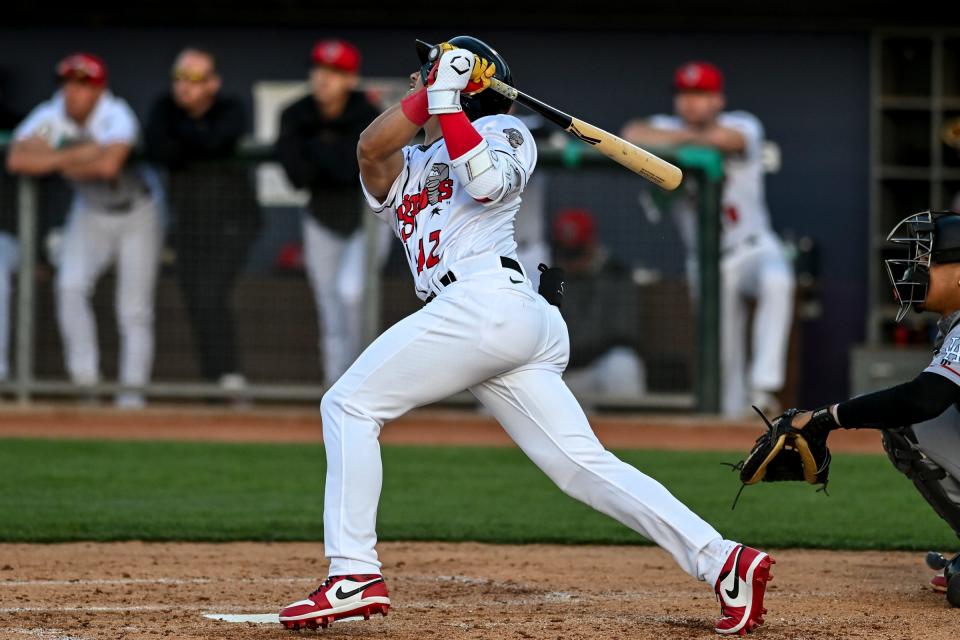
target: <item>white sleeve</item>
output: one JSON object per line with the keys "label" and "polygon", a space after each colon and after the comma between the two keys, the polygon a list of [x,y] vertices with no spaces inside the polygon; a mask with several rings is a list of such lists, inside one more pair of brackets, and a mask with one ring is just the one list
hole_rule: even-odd
{"label": "white sleeve", "polygon": [[91,133],[95,142],[100,145],[121,144],[135,145],[139,134],[139,126],[136,116],[125,100],[114,98],[110,108],[100,115],[95,122],[91,123]]}
{"label": "white sleeve", "polygon": [[724,114],[718,122],[721,126],[738,131],[745,138],[745,149],[742,156],[749,158],[760,158],[762,154],[762,146],[765,134],[762,124],[756,117],[749,113],[740,111]]}
{"label": "white sleeve", "polygon": [[924,371],[945,377],[960,387],[960,327],[955,327],[945,338],[941,347],[934,355],[930,364]]}
{"label": "white sleeve", "polygon": [[47,101],[37,105],[13,131],[13,139],[17,141],[38,135],[47,139],[54,145],[54,141],[50,139],[47,129],[55,127],[57,117],[51,101]]}
{"label": "white sleeve", "polygon": [[400,205],[396,200],[402,197],[404,187],[409,180],[410,166],[410,147],[406,147],[402,151],[404,161],[403,166],[399,174],[391,186],[383,201],[379,200],[369,192],[366,186],[363,182],[362,175],[360,177],[360,183],[362,191],[367,203],[376,215],[382,219],[387,220],[389,216],[389,209]]}
{"label": "white sleeve", "polygon": [[[476,129],[488,146],[496,178],[494,192],[487,197],[484,204],[490,204],[507,201],[516,197],[522,192],[535,168],[537,160],[537,148],[529,129],[518,118],[508,115],[496,115],[480,118],[473,123]],[[456,170],[458,163],[453,163]]]}

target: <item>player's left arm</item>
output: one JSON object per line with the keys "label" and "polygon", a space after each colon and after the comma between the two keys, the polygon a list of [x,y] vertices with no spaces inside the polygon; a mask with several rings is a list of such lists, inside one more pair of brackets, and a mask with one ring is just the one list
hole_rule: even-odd
{"label": "player's left arm", "polygon": [[[431,73],[427,91],[429,114],[437,116],[451,161],[453,173],[471,197],[483,204],[493,204],[514,198],[521,192],[535,161],[535,152],[530,141],[525,151],[527,160],[526,166],[517,150],[509,140],[508,128],[501,131],[484,130],[484,136],[462,111],[459,94],[463,91],[474,93],[485,90],[496,70],[494,64],[463,49],[454,49],[443,52]],[[517,120],[514,136],[518,136],[522,145],[523,136],[520,130],[524,128]]]}
{"label": "player's left arm", "polygon": [[93,140],[63,150],[60,168],[61,175],[71,180],[111,180],[117,177],[126,163],[139,134],[139,125],[133,112],[125,101],[117,100],[103,121],[93,123],[92,130]]}
{"label": "player's left arm", "polygon": [[104,145],[93,143],[86,143],[60,151],[62,155],[59,165],[61,175],[72,180],[112,180],[120,173],[128,158],[131,151],[131,145],[124,143],[115,143]]}

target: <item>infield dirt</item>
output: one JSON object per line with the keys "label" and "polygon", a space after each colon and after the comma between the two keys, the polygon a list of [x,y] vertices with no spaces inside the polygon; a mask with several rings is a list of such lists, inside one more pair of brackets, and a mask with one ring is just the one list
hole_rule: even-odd
{"label": "infield dirt", "polygon": [[[50,545],[0,544],[0,639],[127,640],[162,638],[253,640],[297,637],[423,639],[449,640],[503,638],[527,640],[709,638],[719,610],[711,588],[686,576],[662,550],[650,547],[384,543],[379,547],[393,603],[389,616],[365,622],[342,622],[320,631],[289,632],[279,626],[221,622],[203,618],[203,613],[273,614],[283,605],[306,596],[325,575],[320,543],[241,543],[219,544],[126,542],[105,544],[79,543]],[[782,549],[770,551],[777,561],[768,591],[766,624],[751,636],[759,640],[819,638],[920,639],[955,638],[960,612],[925,586],[932,575],[917,552],[843,552]],[[320,421],[306,411],[244,413],[158,409],[137,414],[45,408],[4,413],[0,436],[296,442],[320,441]],[[703,418],[645,417],[599,419],[593,422],[601,439],[610,447],[746,450],[760,431],[756,422],[722,423]],[[384,443],[509,445],[509,441],[491,419],[452,412],[419,412],[384,428]],[[830,442],[835,451],[881,452],[875,432],[849,432]]]}

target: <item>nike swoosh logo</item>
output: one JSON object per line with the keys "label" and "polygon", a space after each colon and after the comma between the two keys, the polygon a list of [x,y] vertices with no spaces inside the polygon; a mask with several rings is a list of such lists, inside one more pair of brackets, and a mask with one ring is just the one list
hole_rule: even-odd
{"label": "nike swoosh logo", "polygon": [[334,595],[339,600],[341,600],[349,598],[360,593],[372,585],[379,583],[384,582],[383,578],[379,578],[364,584],[353,590],[344,592],[342,586],[339,585]]}
{"label": "nike swoosh logo", "polygon": [[515,280],[511,277],[509,278],[511,282],[516,284],[523,283],[524,281],[523,279],[517,280]]}
{"label": "nike swoosh logo", "polygon": [[735,583],[733,589],[729,590],[725,590],[726,594],[730,599],[735,600],[739,593],[740,580],[739,577],[739,563],[743,548],[742,544],[739,550],[738,550],[734,565],[732,569],[735,579]]}

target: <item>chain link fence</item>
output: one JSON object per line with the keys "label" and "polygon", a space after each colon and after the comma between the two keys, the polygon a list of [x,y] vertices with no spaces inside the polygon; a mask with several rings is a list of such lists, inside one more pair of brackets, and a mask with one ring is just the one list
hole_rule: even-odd
{"label": "chain link fence", "polygon": [[[639,392],[605,391],[572,384],[582,367],[570,367],[570,383],[586,405],[603,410],[644,408],[717,410],[718,401],[717,225],[722,162],[718,154],[700,149],[682,149],[666,156],[684,169],[687,192],[695,194],[699,213],[699,273],[695,279],[699,292],[690,291],[687,269],[690,258],[674,222],[647,206],[659,190],[577,142],[541,142],[539,163],[517,221],[521,263],[534,275],[538,261],[554,264],[559,258],[556,243],[564,221],[586,214],[593,220],[599,254],[616,266],[615,276],[569,276],[564,312],[570,326],[574,364],[583,364],[612,343],[642,367]],[[301,263],[303,208],[266,199],[259,188],[262,220],[230,297],[236,323],[236,359],[247,383],[230,389],[202,377],[196,339],[177,273],[178,259],[172,242],[166,242],[157,289],[154,325],[156,349],[150,384],[141,390],[146,397],[255,402],[314,402],[322,397],[324,375],[318,311]],[[8,231],[15,232],[19,252],[8,312],[11,326],[10,372],[0,389],[26,403],[37,397],[109,394],[124,390],[110,381],[81,389],[67,381],[54,292],[58,245],[71,198],[69,187],[59,180],[17,178],[4,174],[0,180],[0,204]],[[380,261],[372,250],[364,264],[363,339],[366,344],[388,326],[419,308],[399,242],[391,239],[388,252]],[[98,282],[92,301],[97,319],[102,380],[116,381],[119,342],[115,310],[115,276],[110,270]],[[247,170],[251,185],[258,185],[257,170],[273,161],[270,146],[249,144],[235,161]],[[384,234],[379,220],[364,214],[369,248],[377,245]],[[177,211],[164,211],[168,228],[178,224]],[[579,337],[589,335],[601,347],[581,345]],[[230,194],[202,193],[203,199],[225,198]],[[468,403],[473,400],[464,393],[449,402]],[[613,366],[605,375],[617,377],[622,369]]]}

